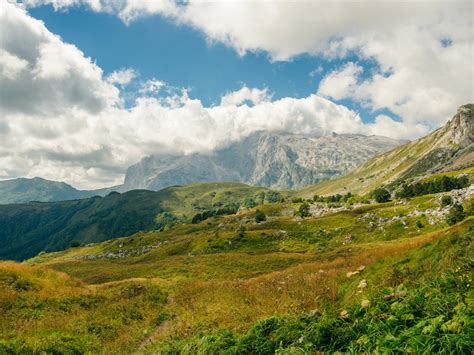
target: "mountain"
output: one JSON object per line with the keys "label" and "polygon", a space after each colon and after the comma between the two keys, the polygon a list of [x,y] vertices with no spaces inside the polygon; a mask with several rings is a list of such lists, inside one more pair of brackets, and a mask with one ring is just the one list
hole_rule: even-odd
{"label": "mountain", "polygon": [[312,184],[321,180],[339,176],[355,168],[371,157],[394,148],[403,142],[385,137],[348,134],[336,134],[315,138],[297,135],[257,132],[239,142],[233,143],[229,147],[215,151],[211,154],[171,155],[155,155],[147,157],[127,170],[124,183],[124,190],[139,189],[157,190],[177,184],[183,185],[195,182],[226,181],[236,181],[258,186],[264,186],[276,189],[298,188]]}
{"label": "mountain", "polygon": [[223,214],[229,210],[235,213],[236,209],[233,202],[239,202],[247,197],[252,197],[266,189],[235,183],[211,183],[209,184],[195,184],[182,187],[171,187],[158,192],[143,190],[135,190],[124,193],[112,192],[104,197],[95,197],[69,201],[41,203],[37,202],[21,204],[0,205],[0,259],[11,259],[20,260],[31,257],[42,251],[53,251],[67,249],[72,242],[83,243],[90,243],[102,241],[139,232],[163,228],[166,224],[178,221],[190,221],[193,216],[204,211],[212,211]]}
{"label": "mountain", "polygon": [[[472,353],[472,263],[474,252],[474,186],[458,188],[452,184],[434,193],[421,190],[419,194],[377,203],[360,195],[314,200],[292,199],[297,192],[277,193],[266,188],[234,183],[197,183],[185,186],[174,186],[159,191],[137,190],[71,201],[0,205],[0,257],[25,259],[41,250],[47,251],[21,263],[0,260],[0,354],[67,353],[127,354],[184,353],[210,354],[338,353]],[[322,183],[311,188],[331,187],[338,188],[354,180],[367,189],[366,182],[392,185],[402,181],[470,173],[474,183],[474,165],[472,161],[472,110],[462,107],[446,126],[424,138],[376,158],[345,178]]]}
{"label": "mountain", "polygon": [[115,189],[114,187],[95,190],[79,190],[63,182],[52,181],[37,177],[33,178],[22,178],[0,181],[0,204],[26,203],[32,201],[45,202],[62,201],[80,199],[96,196],[103,196]]}
{"label": "mountain", "polygon": [[349,191],[353,193],[366,193],[381,185],[398,184],[402,182],[421,178],[427,175],[474,167],[474,104],[467,104],[460,107],[455,115],[442,127],[424,137],[412,142],[407,143],[395,149],[370,159],[358,168],[345,176],[302,189],[299,194],[304,197],[309,197],[315,194],[326,194],[343,193]]}

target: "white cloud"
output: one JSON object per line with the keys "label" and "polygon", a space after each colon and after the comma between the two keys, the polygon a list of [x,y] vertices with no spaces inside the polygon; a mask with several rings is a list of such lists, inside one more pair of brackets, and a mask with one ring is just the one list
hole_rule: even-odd
{"label": "white cloud", "polygon": [[93,10],[114,13],[127,24],[144,16],[159,15],[169,18],[178,24],[190,26],[202,32],[210,42],[221,42],[233,48],[242,55],[249,51],[266,51],[273,60],[289,60],[298,55],[305,53],[333,58],[343,59],[350,53],[357,55],[359,59],[372,61],[381,69],[360,80],[360,88],[354,81],[359,73],[342,72],[344,83],[336,83],[337,77],[328,76],[319,88],[320,92],[335,98],[349,97],[374,110],[388,108],[400,116],[407,125],[427,124],[431,129],[443,123],[458,106],[471,100],[474,92],[473,2],[469,0],[415,0],[397,1],[377,0],[255,1],[233,1],[207,2],[192,0],[184,2],[168,0],[161,1],[131,0],[116,1],[108,0],[25,0],[28,6],[49,3],[60,9],[81,4],[88,6]]}
{"label": "white cloud", "polygon": [[124,86],[128,84],[137,77],[137,74],[135,70],[130,68],[126,68],[128,69],[122,69],[111,73],[107,76],[106,81],[111,84],[117,84],[121,86]]}
{"label": "white cloud", "polygon": [[28,62],[12,54],[5,50],[0,49],[0,75],[8,79],[13,80],[28,66]]}
{"label": "white cloud", "polygon": [[349,96],[353,96],[353,93],[356,89],[358,77],[363,71],[362,67],[352,62],[348,62],[345,66],[338,70],[336,70],[325,76],[321,81],[319,85],[318,94],[338,100]]}
{"label": "white cloud", "polygon": [[425,125],[421,124],[416,124],[412,126],[408,126],[402,122],[393,120],[392,118],[385,115],[378,115],[375,119],[373,123],[366,124],[366,134],[372,134],[394,138],[403,139],[413,139],[425,134],[428,128],[430,128]]}
{"label": "white cloud", "polygon": [[2,72],[0,91],[2,102],[0,109],[0,114],[33,112],[44,115],[60,113],[71,108],[84,109],[90,112],[98,112],[108,106],[119,101],[119,90],[102,79],[102,70],[81,52],[77,47],[65,43],[57,36],[48,31],[42,22],[32,18],[23,10],[14,4],[1,0],[0,7],[0,42],[1,46],[0,65]]}
{"label": "white cloud", "polygon": [[154,78],[149,80],[148,80],[142,84],[140,89],[139,92],[144,95],[152,94],[156,94],[160,92],[160,90],[166,86],[166,83],[160,80]]}
{"label": "white cloud", "polygon": [[242,88],[234,92],[228,93],[221,98],[221,106],[225,106],[240,105],[249,102],[254,105],[259,104],[263,102],[270,101],[271,97],[272,96],[268,93],[268,89],[261,90],[256,88],[250,89],[247,86],[243,86]]}

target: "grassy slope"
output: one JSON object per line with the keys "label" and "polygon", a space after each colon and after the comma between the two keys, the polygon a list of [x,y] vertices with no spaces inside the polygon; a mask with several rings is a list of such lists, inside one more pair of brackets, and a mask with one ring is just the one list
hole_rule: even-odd
{"label": "grassy slope", "polygon": [[50,203],[34,203],[14,205],[0,205],[0,239],[2,246],[0,250],[0,258],[13,258],[19,260],[33,256],[43,250],[50,251],[59,250],[67,248],[73,240],[85,243],[97,242],[121,236],[127,236],[142,230],[152,230],[156,228],[156,218],[160,213],[167,211],[179,217],[191,218],[195,213],[204,209],[212,209],[214,204],[225,204],[231,201],[239,201],[246,196],[251,196],[266,189],[235,183],[209,183],[207,184],[194,184],[183,187],[173,187],[157,192],[138,190],[128,192],[123,194],[112,193],[103,198],[98,197],[80,200]]}
{"label": "grassy slope", "polygon": [[[426,174],[426,170],[420,166],[421,159],[426,159],[438,142],[444,136],[444,129],[441,128],[427,136],[415,141],[408,143],[389,152],[380,155],[370,160],[352,172],[340,178],[324,181],[318,184],[303,188],[295,194],[305,198],[310,198],[315,194],[320,195],[350,192],[360,194],[365,194],[379,186],[389,184],[394,182],[401,178],[412,178]],[[472,177],[474,174],[474,168],[470,167],[457,171],[467,173]],[[421,170],[418,172],[418,165]],[[431,173],[426,176],[433,176]]]}
{"label": "grassy slope", "polygon": [[[68,274],[77,285],[73,292],[79,295],[71,301],[67,295],[57,294],[59,306],[51,306],[55,287],[44,286],[45,294],[34,318],[19,311],[34,293],[3,284],[0,293],[0,304],[8,318],[0,336],[12,347],[16,344],[43,349],[53,346],[83,346],[94,351],[100,338],[107,350],[122,353],[138,348],[151,352],[168,347],[196,346],[193,337],[214,332],[219,329],[231,329],[236,338],[258,320],[276,315],[298,316],[315,308],[337,311],[360,300],[351,293],[362,277],[370,279],[369,285],[386,284],[392,277],[394,263],[404,260],[411,251],[425,256],[423,246],[473,228],[474,224],[472,217],[461,224],[449,228],[443,223],[428,225],[424,216],[406,218],[406,229],[401,222],[386,223],[382,228],[370,226],[370,221],[407,214],[412,211],[433,208],[437,203],[433,196],[421,196],[404,205],[392,203],[365,206],[354,210],[300,221],[288,215],[299,205],[289,203],[263,205],[268,217],[267,223],[253,223],[254,209],[237,215],[215,218],[196,225],[180,225],[169,231],[140,233],[132,237],[113,240],[87,247],[38,256],[21,267],[28,272],[40,272],[46,280],[60,271]],[[147,245],[161,245],[141,255],[115,259],[84,259],[84,255],[133,252]],[[82,294],[100,295],[101,309],[80,305]],[[138,298],[122,296],[121,287],[135,288],[135,284],[146,286]],[[162,298],[157,305],[149,304],[148,292],[167,293],[167,303]],[[364,274],[348,279],[345,274],[361,265],[368,266]],[[246,225],[245,237],[238,237],[239,225]],[[26,324],[32,329],[23,335],[19,332]],[[421,220],[426,227],[418,229],[415,220]],[[146,347],[140,343],[144,338],[153,344]],[[3,264],[0,268],[4,273],[12,264]],[[437,254],[426,253],[426,258],[435,258]],[[346,239],[349,234],[354,238],[349,244]],[[133,312],[130,316],[117,316],[122,313]],[[423,277],[424,271],[412,277]],[[57,316],[66,327],[57,323]]]}

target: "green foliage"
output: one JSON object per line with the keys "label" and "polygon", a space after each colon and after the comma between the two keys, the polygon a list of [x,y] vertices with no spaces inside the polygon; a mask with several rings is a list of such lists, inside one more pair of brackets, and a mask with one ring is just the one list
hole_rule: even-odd
{"label": "green foliage", "polygon": [[155,218],[156,228],[158,230],[165,230],[166,228],[170,228],[174,226],[179,220],[176,216],[169,212],[162,212]]}
{"label": "green foliage", "polygon": [[281,194],[281,193],[274,191],[269,191],[265,194],[265,198],[266,202],[271,203],[273,203],[282,202],[283,198]]}
{"label": "green foliage", "polygon": [[442,195],[441,202],[441,206],[444,207],[445,207],[452,204],[452,199],[450,195],[444,195],[443,197]]}
{"label": "green foliage", "polygon": [[466,216],[462,205],[458,203],[457,203],[453,205],[448,214],[446,220],[449,225],[453,225],[463,220]]}
{"label": "green foliage", "polygon": [[41,251],[57,251],[69,248],[71,241],[75,240],[83,244],[87,244],[130,235],[141,231],[162,230],[169,228],[187,219],[179,216],[193,216],[197,213],[209,211],[205,217],[232,214],[239,208],[239,202],[248,197],[268,190],[237,183],[203,183],[169,188],[159,191],[134,190],[122,194],[114,192],[104,197],[94,197],[80,200],[44,203],[31,203],[16,205],[0,205],[0,259],[8,259],[21,260],[35,256]]}
{"label": "green foliage", "polygon": [[246,197],[243,201],[242,203],[243,207],[249,208],[253,208],[257,205],[254,198],[252,197]]}
{"label": "green foliage", "polygon": [[300,216],[301,218],[310,217],[311,215],[310,210],[310,206],[307,202],[301,204],[297,212],[296,211],[296,215]]}
{"label": "green foliage", "polygon": [[355,196],[350,192],[349,192],[344,195],[338,194],[326,196],[322,196],[316,195],[313,196],[313,200],[314,202],[333,203],[347,202],[351,200],[353,201],[357,200],[356,196]]}
{"label": "green foliage", "polygon": [[260,223],[261,222],[266,221],[266,214],[262,211],[258,209],[257,208],[255,215],[255,219],[256,223]]}
{"label": "green foliage", "polygon": [[371,195],[378,203],[382,203],[390,201],[391,196],[389,191],[387,189],[383,188],[378,188],[373,191],[372,191]]}
{"label": "green foliage", "polygon": [[417,220],[416,223],[417,228],[424,228],[424,224],[419,220]]}
{"label": "green foliage", "polygon": [[451,191],[451,190],[464,188],[469,186],[469,180],[468,176],[464,175],[457,177],[452,177],[443,175],[445,176],[438,177],[432,180],[425,182],[420,182],[412,184],[403,184],[400,189],[396,194],[396,198],[410,198],[416,196],[418,196],[435,193]]}
{"label": "green foliage", "polygon": [[[200,335],[182,342],[169,342],[159,345],[169,353],[179,353],[185,350],[192,353],[224,353],[233,354],[256,353],[260,354],[329,353],[454,353],[459,354],[470,353],[473,346],[473,323],[474,311],[471,306],[473,293],[471,288],[472,254],[472,234],[467,230],[461,233],[455,233],[429,246],[412,252],[397,259],[379,263],[382,270],[372,269],[372,273],[393,270],[392,276],[383,273],[372,291],[365,290],[362,299],[367,300],[363,305],[352,286],[345,290],[350,301],[344,305],[325,304],[325,312],[295,316],[274,316],[258,321],[244,334],[228,330],[221,330],[204,336]],[[456,264],[446,263],[443,257],[449,260],[456,255]],[[347,310],[346,316],[341,316],[341,309]],[[371,277],[368,282],[377,282]]]}
{"label": "green foliage", "polygon": [[255,195],[255,201],[257,205],[261,205],[264,204],[266,196],[266,194],[263,190]]}
{"label": "green foliage", "polygon": [[228,204],[230,205],[226,205],[214,210],[209,210],[198,213],[194,215],[191,221],[192,224],[196,224],[200,222],[208,219],[215,216],[220,216],[229,215],[237,213],[239,206],[238,204]]}

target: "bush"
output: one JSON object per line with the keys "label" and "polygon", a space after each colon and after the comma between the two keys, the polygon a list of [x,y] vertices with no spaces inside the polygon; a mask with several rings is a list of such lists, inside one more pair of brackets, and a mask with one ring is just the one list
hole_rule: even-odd
{"label": "bush", "polygon": [[270,192],[267,192],[265,197],[266,201],[270,203],[274,203],[281,202],[283,198],[281,194],[278,192],[272,191],[268,191]]}
{"label": "bush", "polygon": [[419,220],[417,220],[416,223],[417,228],[423,228],[424,227],[423,223]]}
{"label": "bush", "polygon": [[441,206],[444,207],[445,207],[452,204],[452,199],[450,195],[444,195],[446,196],[442,196],[441,201]]}
{"label": "bush", "polygon": [[296,214],[302,218],[308,217],[311,216],[310,209],[310,208],[309,204],[305,202],[306,203],[301,204],[297,213]]}
{"label": "bush", "polygon": [[266,217],[265,213],[257,209],[256,212],[255,217],[255,221],[258,223],[265,221],[266,221]]}
{"label": "bush", "polygon": [[389,191],[387,189],[383,188],[376,188],[371,194],[374,199],[379,203],[382,203],[390,201],[391,196]]}
{"label": "bush", "polygon": [[257,205],[253,197],[247,197],[243,200],[242,204],[244,207],[249,208],[253,208]]}
{"label": "bush", "polygon": [[465,214],[464,209],[462,205],[456,202],[450,210],[447,216],[447,222],[449,225],[453,225],[461,221],[465,218]]}

